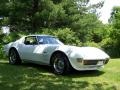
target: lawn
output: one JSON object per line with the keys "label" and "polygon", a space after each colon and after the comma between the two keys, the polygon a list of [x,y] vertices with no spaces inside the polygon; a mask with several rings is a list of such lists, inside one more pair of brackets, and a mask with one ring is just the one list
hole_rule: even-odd
{"label": "lawn", "polygon": [[99,71],[95,71],[79,72],[75,71],[70,74],[65,76],[55,75],[52,73],[49,67],[32,64],[24,64],[16,66],[17,65],[9,65],[7,60],[0,60],[0,90],[120,90],[120,59],[111,59],[109,63],[104,68]]}

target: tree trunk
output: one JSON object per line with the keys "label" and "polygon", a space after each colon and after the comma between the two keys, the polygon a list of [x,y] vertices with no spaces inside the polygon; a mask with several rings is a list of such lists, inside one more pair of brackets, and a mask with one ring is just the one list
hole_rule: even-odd
{"label": "tree trunk", "polygon": [[32,32],[35,32],[37,29],[37,24],[35,19],[35,15],[38,10],[39,4],[39,0],[33,0],[32,11],[32,16],[31,14],[32,18],[31,16],[32,28]]}

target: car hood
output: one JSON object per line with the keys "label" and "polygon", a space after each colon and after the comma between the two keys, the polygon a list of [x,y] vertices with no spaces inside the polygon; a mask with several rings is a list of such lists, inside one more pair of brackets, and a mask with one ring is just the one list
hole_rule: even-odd
{"label": "car hood", "polygon": [[65,45],[65,47],[69,48],[69,51],[73,52],[70,54],[74,54],[76,58],[77,57],[80,57],[84,59],[88,60],[91,59],[89,60],[94,59],[92,60],[97,59],[109,59],[110,58],[109,55],[100,49],[93,47],[83,47],[71,46]]}

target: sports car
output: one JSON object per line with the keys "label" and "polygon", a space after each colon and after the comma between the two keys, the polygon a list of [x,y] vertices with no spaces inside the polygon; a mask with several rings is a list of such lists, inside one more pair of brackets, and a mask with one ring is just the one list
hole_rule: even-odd
{"label": "sports car", "polygon": [[100,49],[93,47],[81,47],[66,45],[63,44],[60,40],[53,36],[49,35],[29,35],[21,38],[4,46],[4,50],[5,54],[9,57],[9,63],[12,64],[20,64],[23,62],[29,62],[38,64],[47,65],[51,66],[52,69],[55,74],[64,74],[68,73],[71,69],[74,69],[79,71],[86,70],[98,70],[103,67],[104,67],[104,65],[108,63],[110,57],[105,52]]}

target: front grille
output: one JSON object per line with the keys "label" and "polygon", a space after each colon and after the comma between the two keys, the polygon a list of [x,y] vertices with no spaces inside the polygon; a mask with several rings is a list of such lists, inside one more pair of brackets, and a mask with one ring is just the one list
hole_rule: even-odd
{"label": "front grille", "polygon": [[83,63],[85,65],[97,65],[98,61],[99,60],[84,60]]}

